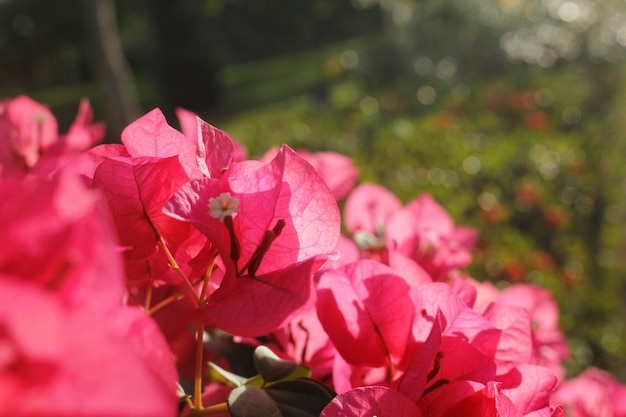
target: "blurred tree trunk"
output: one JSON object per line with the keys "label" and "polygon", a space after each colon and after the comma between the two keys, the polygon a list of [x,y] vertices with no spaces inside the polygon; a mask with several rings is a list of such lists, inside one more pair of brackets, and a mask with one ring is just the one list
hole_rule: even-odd
{"label": "blurred tree trunk", "polygon": [[121,132],[127,125],[138,117],[141,112],[132,71],[124,55],[118,30],[114,0],[83,0],[84,19],[88,27],[92,54],[92,63],[104,95],[107,115],[107,137],[109,141],[119,141]]}
{"label": "blurred tree trunk", "polygon": [[158,76],[160,91],[160,106],[166,115],[172,116],[175,108],[180,106],[198,113],[214,110],[220,105],[220,86],[217,76],[219,65],[215,55],[214,44],[219,34],[204,10],[204,2],[195,0],[147,0],[148,10],[152,18],[153,32],[153,40],[158,51],[155,55],[154,68]]}

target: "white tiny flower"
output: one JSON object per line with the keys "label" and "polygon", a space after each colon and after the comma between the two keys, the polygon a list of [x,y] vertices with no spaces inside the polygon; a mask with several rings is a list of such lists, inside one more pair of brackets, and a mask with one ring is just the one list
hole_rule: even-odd
{"label": "white tiny flower", "polygon": [[214,197],[210,198],[208,204],[210,211],[209,213],[212,217],[217,218],[223,221],[226,216],[239,212],[239,198],[232,196],[227,192],[222,192],[218,197]]}

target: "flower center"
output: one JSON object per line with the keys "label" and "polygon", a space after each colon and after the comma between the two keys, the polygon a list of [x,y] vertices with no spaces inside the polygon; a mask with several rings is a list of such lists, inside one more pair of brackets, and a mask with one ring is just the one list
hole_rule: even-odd
{"label": "flower center", "polygon": [[216,218],[223,222],[226,216],[230,216],[234,214],[239,212],[239,204],[240,202],[238,198],[230,195],[231,194],[227,192],[223,192],[217,197],[213,197],[209,199],[208,205],[210,210],[209,213],[212,217]]}

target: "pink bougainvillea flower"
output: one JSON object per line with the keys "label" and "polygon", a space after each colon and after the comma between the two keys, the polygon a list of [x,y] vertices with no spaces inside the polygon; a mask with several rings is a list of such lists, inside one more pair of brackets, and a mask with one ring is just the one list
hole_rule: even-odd
{"label": "pink bougainvillea flower", "polygon": [[[433,323],[430,334],[417,349],[414,345],[408,348],[409,356],[405,358],[405,372],[395,383],[396,388],[416,403],[423,395],[425,386],[437,374],[439,363],[441,356],[437,357],[442,341],[442,329],[446,323],[440,310],[435,317]],[[431,371],[431,363],[435,367]]]}
{"label": "pink bougainvillea flower", "polygon": [[[509,397],[510,392],[505,389],[503,383],[496,381],[491,381],[485,384],[472,381],[456,381],[444,385],[425,396],[418,404],[424,415],[437,417],[477,416],[510,417],[561,417],[565,415],[561,406],[553,410],[547,404],[546,400],[552,388],[538,386],[534,387],[526,386],[526,396],[519,404],[514,402],[513,398]],[[529,408],[534,410],[529,412],[523,410]]]}
{"label": "pink bougainvillea flower", "polygon": [[562,362],[570,356],[569,350],[564,336],[558,326],[559,313],[557,305],[549,291],[529,284],[515,284],[501,291],[488,282],[480,283],[465,277],[465,281],[477,288],[477,300],[474,306],[474,310],[480,313],[486,312],[493,303],[521,308],[527,311],[530,316],[531,324],[532,358],[527,362],[548,367],[559,379],[563,380],[565,372]]}
{"label": "pink bougainvillea flower", "polygon": [[353,164],[351,158],[338,153],[329,151],[313,153],[303,150],[298,150],[297,153],[310,163],[322,177],[336,199],[338,201],[344,198],[354,186],[359,173],[358,169]]}
{"label": "pink bougainvillea flower", "polygon": [[196,165],[195,155],[197,147],[197,137],[194,139],[187,137],[169,125],[165,117],[159,109],[154,109],[136,120],[126,127],[122,133],[121,138],[126,150],[131,157],[136,158],[144,157],[167,158],[176,156],[188,177],[191,177],[197,168]]}
{"label": "pink bougainvillea flower", "polygon": [[270,333],[291,321],[302,311],[307,307],[314,296],[314,289],[312,283],[312,276],[318,271],[321,264],[316,258],[310,258],[304,261],[298,262],[277,270],[253,276],[243,276],[236,278],[236,282],[224,283],[216,290],[210,296],[207,304],[201,308],[201,318],[205,323],[217,326],[221,329],[230,333],[243,336],[258,336]]}
{"label": "pink bougainvillea flower", "polygon": [[30,281],[58,294],[71,304],[86,304],[108,308],[121,304],[124,292],[124,276],[113,222],[100,194],[86,188],[80,179],[69,172],[64,171],[50,179],[33,178],[25,181],[3,180],[0,185],[0,227],[5,244],[0,252],[0,272],[22,280]]}
{"label": "pink bougainvillea flower", "polygon": [[522,417],[523,415],[506,395],[502,394],[501,383],[491,382],[485,384],[463,381],[458,381],[449,384],[434,392],[426,399],[419,404],[424,415],[431,417],[454,417],[458,416],[481,417],[487,416],[500,417]]}
{"label": "pink bougainvillea flower", "polygon": [[412,288],[410,294],[417,312],[413,326],[413,339],[418,342],[423,341],[428,338],[435,319],[440,311],[443,317],[442,335],[450,333],[459,336],[480,351],[485,353],[489,357],[493,357],[500,336],[500,332],[485,318],[481,316],[468,307],[453,291],[446,283],[431,283]]}
{"label": "pink bougainvillea flower", "polygon": [[[219,327],[242,336],[254,336],[275,330],[297,315],[312,298],[312,276],[335,248],[339,237],[339,212],[334,198],[315,170],[286,145],[268,165],[255,161],[247,161],[233,164],[221,178],[207,178],[194,180],[182,187],[166,205],[166,211],[175,217],[189,221],[214,244],[226,268],[226,274],[220,287],[212,294],[203,310],[207,318]],[[285,300],[290,308],[282,306],[276,299]],[[269,299],[273,300],[271,305],[266,304]]]}
{"label": "pink bougainvillea flower", "polygon": [[385,226],[392,217],[402,209],[402,203],[397,197],[385,188],[379,185],[368,183],[362,183],[353,190],[346,202],[344,213],[344,219],[346,227],[353,235],[357,245],[363,249],[374,246],[382,246],[386,243],[385,238]]}
{"label": "pink bougainvillea flower", "polygon": [[0,103],[0,171],[4,177],[11,176],[22,177],[31,172],[50,173],[63,164],[63,158],[67,156],[87,149],[104,136],[103,124],[92,124],[92,112],[87,100],[82,100],[78,114],[68,133],[62,136],[58,135],[56,119],[50,111],[48,107],[37,102],[26,96],[19,96],[13,99],[6,99]]}
{"label": "pink bougainvillea flower", "polygon": [[279,352],[282,352],[285,357],[307,366],[311,369],[313,378],[321,380],[328,380],[332,374],[333,360],[338,353],[324,330],[318,318],[315,305],[311,304],[303,313],[272,334],[272,335],[279,347]]}
{"label": "pink bougainvillea flower", "polygon": [[549,369],[542,366],[523,364],[519,364],[517,367],[513,368],[505,375],[498,376],[497,381],[501,383],[501,391],[514,403],[516,408],[525,416],[550,416],[552,412],[550,405],[550,397],[558,382],[557,378]]}
{"label": "pink bougainvillea flower", "polygon": [[620,384],[611,374],[597,368],[589,368],[575,378],[562,382],[552,396],[553,403],[563,405],[569,417],[621,417],[626,415],[626,384]]}
{"label": "pink bougainvillea flower", "polygon": [[186,136],[169,126],[160,110],[155,109],[129,125],[122,133],[122,145],[104,145],[93,149],[81,158],[80,172],[88,178],[92,178],[93,185],[104,192],[114,213],[122,245],[126,246],[126,266],[130,281],[176,282],[181,279],[163,269],[169,262],[163,252],[157,250],[160,243],[165,242],[171,252],[177,252],[185,259],[177,258],[183,268],[187,268],[186,262],[198,254],[198,250],[189,248],[192,239],[191,230],[187,223],[162,214],[162,207],[176,191],[191,178],[218,178],[228,169],[233,159],[233,145],[231,139],[222,132],[194,116],[194,138]]}
{"label": "pink bougainvillea flower", "polygon": [[389,381],[391,377],[389,366],[381,366],[375,367],[363,365],[354,365],[349,363],[338,353],[333,361],[332,376],[332,386],[335,391],[339,393],[346,392],[358,387],[375,385],[386,386],[392,386]]}
{"label": "pink bougainvillea flower", "polygon": [[88,100],[82,99],[79,106],[78,112],[75,119],[71,125],[67,133],[59,136],[59,140],[55,144],[51,146],[50,150],[57,154],[81,152],[90,148],[104,137],[105,128],[103,123],[93,123],[93,111]]}
{"label": "pink bougainvillea flower", "polygon": [[493,359],[497,367],[498,375],[504,374],[508,372],[514,367],[520,364],[527,364],[532,362],[532,347],[531,326],[530,317],[527,311],[523,309],[509,306],[503,303],[493,303],[483,315],[492,325],[501,331],[501,333]]}
{"label": "pink bougainvillea flower", "polygon": [[471,259],[470,249],[474,246],[476,238],[476,230],[465,227],[457,227],[448,213],[428,194],[423,194],[410,202],[386,224],[387,239],[395,242],[398,251],[414,259],[436,280],[442,279],[450,270],[465,266],[470,263]]}
{"label": "pink bougainvillea flower", "polygon": [[17,281],[11,277],[0,275],[0,344],[0,416],[108,416],[115,417],[152,416],[173,417],[176,412],[176,373],[171,353],[153,321],[138,309],[120,307],[104,312],[81,306],[68,306],[55,295],[29,283]]}
{"label": "pink bougainvillea flower", "polygon": [[523,398],[516,396],[511,397],[511,391],[504,388],[504,384],[497,381],[491,381],[485,384],[469,381],[458,381],[449,383],[430,393],[421,400],[418,404],[425,415],[436,417],[476,416],[513,417],[557,417],[564,416],[562,408],[552,410],[547,401],[556,379],[552,376],[551,383],[545,386],[533,386],[533,380],[525,386]]}
{"label": "pink bougainvillea flower", "polygon": [[410,332],[414,309],[408,294],[409,286],[405,280],[397,275],[393,270],[378,262],[367,260],[362,260],[335,270],[325,272],[321,277],[318,284],[317,310],[320,321],[336,348],[349,364],[376,367],[385,366],[393,368],[399,363],[404,354]]}
{"label": "pink bougainvillea flower", "polygon": [[475,245],[476,233],[473,229],[455,226],[451,217],[440,207],[429,194],[423,194],[412,201],[404,208],[399,199],[383,187],[365,182],[353,190],[346,202],[345,213],[345,222],[348,230],[364,255],[379,252],[386,248],[389,253],[395,251],[416,262],[435,280],[443,280],[451,270],[465,266],[471,261],[470,249]]}
{"label": "pink bougainvillea flower", "polygon": [[52,145],[58,138],[56,119],[50,111],[48,107],[38,103],[26,96],[19,96],[11,100],[4,100],[0,105],[0,155],[5,171],[14,166],[21,167],[26,170],[34,167],[37,162],[42,151]]}
{"label": "pink bougainvillea flower", "polygon": [[571,356],[565,337],[558,327],[559,315],[558,307],[550,292],[543,288],[527,284],[516,284],[505,289],[498,296],[498,301],[503,304],[524,308],[530,315],[532,327],[532,336],[534,363],[550,368],[560,380],[563,380],[565,373],[562,363]]}
{"label": "pink bougainvillea flower", "polygon": [[[180,123],[183,134],[188,138],[194,141],[196,141],[198,137],[198,115],[192,112],[182,108],[177,108],[175,111],[177,117]],[[214,128],[216,132],[215,133],[216,138],[223,135],[229,138],[233,145],[233,151],[232,158],[234,162],[240,162],[247,159],[247,150],[243,144],[222,132]],[[220,146],[216,147],[220,149]],[[221,152],[222,156],[223,152]]]}
{"label": "pink bougainvillea flower", "polygon": [[[336,152],[328,151],[313,153],[304,149],[298,149],[296,152],[314,167],[327,185],[337,201],[343,199],[353,188],[358,176],[359,172],[352,162],[351,158]],[[275,157],[279,150],[279,147],[272,147],[258,159],[262,162],[266,163]]]}
{"label": "pink bougainvillea flower", "polygon": [[185,130],[185,135],[170,126],[162,113],[159,109],[155,109],[128,125],[122,133],[121,139],[127,151],[132,158],[147,157],[169,158],[167,157],[177,156],[185,172],[189,178],[198,178],[207,177],[216,178],[221,176],[234,160],[234,144],[231,138],[223,132],[195,116],[193,120],[196,126],[191,127],[192,122],[188,113],[183,113],[183,121],[182,125]]}
{"label": "pink bougainvillea flower", "polygon": [[[418,352],[400,382],[399,389],[410,397],[419,396],[420,387],[424,386],[424,396],[418,401],[424,412],[436,398],[454,387],[469,387],[462,382],[480,383],[487,387],[497,381],[499,389],[513,405],[520,415],[550,415],[549,396],[558,380],[547,368],[528,364],[532,357],[529,314],[523,309],[494,303],[482,317],[472,310],[444,283],[434,283],[412,288],[410,294],[420,315],[416,313],[412,336],[417,348],[409,346],[408,350]],[[433,358],[424,384],[424,366],[429,357]],[[447,404],[452,407],[452,398],[448,392],[443,398],[449,399]],[[437,328],[441,327],[441,336],[437,337]],[[439,399],[436,407],[442,407]],[[420,348],[420,340],[425,340]],[[425,334],[430,328],[430,334]]]}
{"label": "pink bougainvillea flower", "polygon": [[122,245],[129,248],[125,253],[128,259],[135,260],[145,259],[157,252],[157,244],[162,238],[170,244],[178,244],[188,237],[190,230],[187,224],[162,213],[162,208],[169,199],[188,179],[176,156],[166,158],[158,158],[152,157],[107,159],[100,164],[94,174],[93,185],[104,193],[114,216]]}
{"label": "pink bougainvillea flower", "polygon": [[330,404],[322,411],[320,417],[370,417],[374,416],[415,417],[421,417],[422,413],[416,404],[400,393],[392,389],[381,386],[365,386],[340,394],[332,400]]}

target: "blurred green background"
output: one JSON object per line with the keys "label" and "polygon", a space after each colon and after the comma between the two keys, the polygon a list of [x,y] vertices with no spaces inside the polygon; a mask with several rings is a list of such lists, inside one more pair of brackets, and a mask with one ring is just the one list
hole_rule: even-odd
{"label": "blurred green background", "polygon": [[562,310],[561,325],[570,342],[573,356],[567,367],[572,377],[591,364],[607,369],[626,382],[626,62],[626,3],[620,0],[345,0],[142,0],[132,1],[92,0],[0,0],[0,97],[24,93],[51,106],[63,130],[70,124],[82,96],[90,98],[98,120],[105,120],[109,127],[107,141],[117,141],[122,126],[153,107],[161,107],[174,126],[173,109],[182,105],[247,145],[253,157],[280,143],[314,151],[333,150],[351,155],[361,171],[361,179],[383,184],[407,201],[423,192],[431,192],[459,223],[478,227],[482,236],[469,272],[476,278],[502,284],[527,281],[551,288]]}

